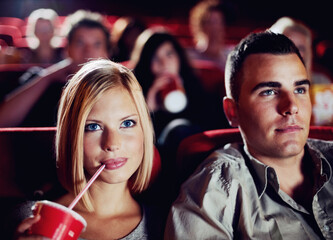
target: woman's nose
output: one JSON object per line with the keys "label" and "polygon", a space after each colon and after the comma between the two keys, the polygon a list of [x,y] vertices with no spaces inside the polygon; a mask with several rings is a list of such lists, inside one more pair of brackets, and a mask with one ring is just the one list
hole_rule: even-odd
{"label": "woman's nose", "polygon": [[115,151],[119,149],[121,143],[121,139],[120,135],[116,132],[110,131],[106,131],[104,139],[103,148],[106,151]]}

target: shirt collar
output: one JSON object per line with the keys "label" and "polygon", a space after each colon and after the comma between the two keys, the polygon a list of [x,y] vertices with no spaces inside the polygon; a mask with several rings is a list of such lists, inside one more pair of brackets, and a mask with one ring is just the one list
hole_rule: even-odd
{"label": "shirt collar", "polygon": [[312,144],[308,140],[308,142],[305,147],[313,160],[320,177],[319,181],[323,184],[325,182],[329,181],[332,177],[332,167],[324,155]]}
{"label": "shirt collar", "polygon": [[279,184],[277,176],[274,169],[273,168],[269,166],[264,164],[252,156],[249,152],[245,144],[244,147],[244,151],[249,161],[248,161],[250,165],[250,170],[254,171],[253,177],[258,194],[260,200],[268,185],[268,183],[270,183],[277,192],[279,188]]}
{"label": "shirt collar", "polygon": [[[250,167],[254,172],[253,177],[258,194],[259,198],[260,199],[266,190],[269,182],[276,191],[280,190],[279,189],[279,182],[276,174],[274,169],[269,166],[264,164],[257,159],[252,156],[249,152],[246,145],[243,145],[245,154],[249,161]],[[307,153],[305,154],[310,154],[311,159],[314,161],[315,165],[318,170],[319,174],[319,178],[317,182],[318,189],[326,182],[332,178],[332,168],[327,160],[320,151],[315,148],[311,143],[307,143],[305,147]]]}

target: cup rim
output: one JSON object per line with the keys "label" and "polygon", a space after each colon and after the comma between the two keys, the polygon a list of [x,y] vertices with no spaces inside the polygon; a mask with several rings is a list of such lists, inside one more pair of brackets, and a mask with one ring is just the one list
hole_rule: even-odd
{"label": "cup rim", "polygon": [[55,202],[46,200],[38,200],[40,201],[36,201],[36,204],[40,203],[46,205],[62,210],[71,214],[75,219],[80,221],[84,226],[83,231],[86,229],[87,223],[85,219],[79,214],[73,210],[72,210],[65,206]]}

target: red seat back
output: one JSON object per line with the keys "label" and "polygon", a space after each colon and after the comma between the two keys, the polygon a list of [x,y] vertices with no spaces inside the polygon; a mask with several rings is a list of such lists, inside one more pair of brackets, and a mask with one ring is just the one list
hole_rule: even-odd
{"label": "red seat back", "polygon": [[210,61],[202,60],[192,60],[192,65],[195,71],[199,78],[200,79],[205,91],[209,93],[216,94],[221,97],[225,96],[224,77],[224,72],[214,63]]}
{"label": "red seat back", "polygon": [[15,46],[16,39],[17,40],[23,38],[20,30],[18,27],[10,25],[0,25],[0,36],[6,41],[8,46]]}

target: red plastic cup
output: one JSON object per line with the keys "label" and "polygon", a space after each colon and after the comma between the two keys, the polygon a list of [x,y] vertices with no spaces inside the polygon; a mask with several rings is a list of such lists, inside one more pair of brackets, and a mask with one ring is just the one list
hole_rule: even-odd
{"label": "red plastic cup", "polygon": [[184,88],[178,84],[175,80],[173,80],[160,92],[163,103],[165,109],[170,112],[175,113],[180,112],[185,109],[185,108],[187,104],[187,97],[186,97]]}
{"label": "red plastic cup", "polygon": [[85,229],[87,225],[86,221],[82,216],[66,207],[57,203],[48,201],[37,201],[33,208],[33,215],[40,215],[41,219],[30,228],[30,234],[35,235],[39,235],[47,237],[54,240],[76,240]]}

